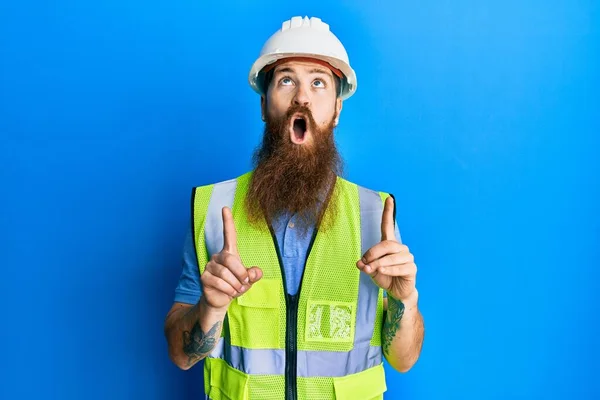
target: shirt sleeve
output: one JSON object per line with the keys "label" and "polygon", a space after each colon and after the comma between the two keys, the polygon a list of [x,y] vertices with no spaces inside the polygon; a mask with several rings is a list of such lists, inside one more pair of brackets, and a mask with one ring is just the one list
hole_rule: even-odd
{"label": "shirt sleeve", "polygon": [[184,243],[182,262],[182,272],[177,286],[175,290],[175,296],[174,301],[177,302],[195,305],[199,300],[201,293],[201,288],[199,268],[196,255],[195,249],[192,238],[193,236],[191,228],[186,236]]}

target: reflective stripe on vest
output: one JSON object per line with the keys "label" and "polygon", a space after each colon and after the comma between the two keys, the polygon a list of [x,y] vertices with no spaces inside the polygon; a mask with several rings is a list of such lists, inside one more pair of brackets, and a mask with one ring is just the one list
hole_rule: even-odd
{"label": "reflective stripe on vest", "polygon": [[[355,347],[348,352],[307,351],[297,350],[298,364],[297,377],[338,377],[356,373],[378,365],[382,362],[380,346],[368,346],[367,350]],[[224,351],[224,340],[220,340],[209,356],[215,358],[221,358],[228,362],[232,367],[249,374],[281,375],[285,374],[285,350],[279,349],[247,349],[236,346],[229,346],[228,352]]]}

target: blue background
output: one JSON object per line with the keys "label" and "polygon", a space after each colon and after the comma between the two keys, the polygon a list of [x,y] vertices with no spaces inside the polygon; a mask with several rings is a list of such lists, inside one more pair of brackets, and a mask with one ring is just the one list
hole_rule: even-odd
{"label": "blue background", "polygon": [[193,399],[202,395],[200,367],[184,373],[169,362],[162,328],[180,272],[181,252],[189,218],[190,187],[227,179],[248,171],[250,157],[262,134],[258,96],[247,86],[247,74],[264,41],[291,15],[321,16],[345,44],[359,79],[357,94],[345,103],[337,138],[350,180],[374,189],[394,192],[398,200],[398,219],[404,241],[410,246],[419,267],[420,305],[426,320],[426,339],[420,362],[406,375],[389,372],[387,399],[600,399],[599,360],[600,166],[597,154],[600,143],[600,9],[598,1],[544,0],[377,2],[306,1],[290,2],[112,0],[108,1],[20,1],[0,3],[0,265],[1,269],[0,394],[1,399],[57,398],[64,399]]}

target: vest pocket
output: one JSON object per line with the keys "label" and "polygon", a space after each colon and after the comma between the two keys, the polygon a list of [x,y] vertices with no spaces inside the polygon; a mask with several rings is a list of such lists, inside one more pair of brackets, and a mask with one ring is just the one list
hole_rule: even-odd
{"label": "vest pocket", "polygon": [[264,349],[280,347],[281,302],[283,287],[280,280],[264,278],[257,282],[244,294],[236,299],[231,305],[228,311],[231,337],[231,344],[247,348],[260,348]]}
{"label": "vest pocket", "polygon": [[211,400],[249,400],[248,391],[248,375],[229,366],[224,360],[215,358],[205,358],[209,372],[209,377],[210,387],[207,391]]}
{"label": "vest pocket", "polygon": [[333,378],[335,394],[335,398],[339,400],[374,400],[383,399],[383,394],[387,389],[383,364],[380,364],[376,366],[355,374]]}
{"label": "vest pocket", "polygon": [[265,308],[279,308],[280,302],[281,281],[274,279],[263,279],[253,284],[251,288],[245,293],[237,298],[238,304],[248,307]]}

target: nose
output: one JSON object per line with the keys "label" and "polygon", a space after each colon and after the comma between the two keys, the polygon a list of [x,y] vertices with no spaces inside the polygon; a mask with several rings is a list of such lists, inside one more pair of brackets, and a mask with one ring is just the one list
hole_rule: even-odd
{"label": "nose", "polygon": [[293,99],[294,105],[299,105],[307,107],[310,105],[310,97],[308,92],[305,88],[304,85],[299,85],[295,95]]}

